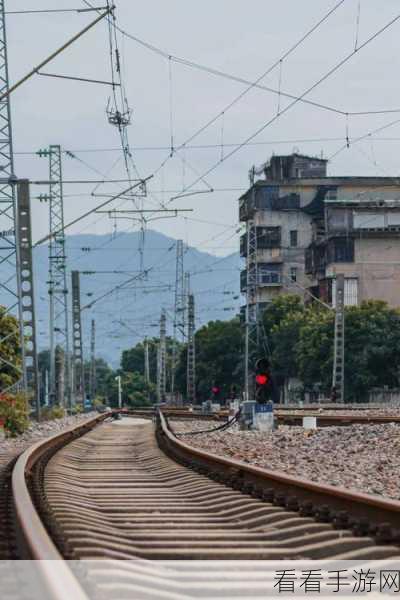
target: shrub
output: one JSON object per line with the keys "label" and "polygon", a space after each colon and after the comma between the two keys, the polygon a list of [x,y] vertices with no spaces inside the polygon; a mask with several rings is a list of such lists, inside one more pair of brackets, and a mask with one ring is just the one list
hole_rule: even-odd
{"label": "shrub", "polygon": [[22,392],[14,395],[10,394],[4,394],[0,395],[0,421],[5,430],[6,436],[15,437],[23,433],[29,426],[29,408],[26,396]]}
{"label": "shrub", "polygon": [[58,405],[53,405],[55,406],[47,406],[42,408],[41,411],[41,420],[44,421],[49,420],[60,419],[64,417],[65,415],[65,410],[62,406]]}
{"label": "shrub", "polygon": [[77,415],[83,413],[83,406],[80,404],[75,404],[71,409],[70,413],[72,414],[70,415]]}
{"label": "shrub", "polygon": [[93,406],[93,408],[97,408],[106,404],[106,400],[104,397],[98,396],[95,398],[94,399],[92,404]]}

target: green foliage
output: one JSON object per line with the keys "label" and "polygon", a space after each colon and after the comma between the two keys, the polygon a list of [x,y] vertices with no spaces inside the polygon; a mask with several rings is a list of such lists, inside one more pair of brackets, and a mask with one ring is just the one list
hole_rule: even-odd
{"label": "green foliage", "polygon": [[0,389],[5,389],[14,384],[20,378],[21,374],[20,370],[21,366],[21,352],[19,340],[19,328],[18,321],[11,315],[7,314],[6,309],[0,305],[0,338],[2,339],[1,348],[1,356],[3,360],[0,363]]}
{"label": "green foliage", "polygon": [[[211,389],[214,384],[218,384],[221,388],[221,398],[229,397],[233,385],[241,390],[243,383],[243,372],[244,332],[238,317],[228,321],[212,321],[197,331],[195,336],[196,350],[196,384],[198,400],[205,400],[210,398]],[[187,357],[185,348],[181,353],[179,365],[177,371],[177,385],[184,396],[186,392],[186,373]]]}
{"label": "green foliage", "polygon": [[153,400],[155,396],[155,386],[151,384],[147,385],[142,374],[135,372],[124,372],[120,370],[112,373],[108,379],[107,396],[106,404],[115,408],[118,406],[118,383],[114,378],[121,374],[122,396],[122,404],[128,406],[149,406],[153,404]]}
{"label": "green foliage", "polygon": [[75,404],[71,409],[70,413],[72,414],[70,415],[77,415],[82,414],[84,410],[82,405],[80,404]]}
{"label": "green foliage", "polygon": [[41,420],[45,421],[48,420],[62,419],[65,415],[65,410],[62,406],[56,405],[52,406],[47,406],[42,408],[41,411]]}
{"label": "green foliage", "polygon": [[[298,298],[288,295],[282,295],[273,301],[264,315],[264,323],[272,356],[274,371],[281,383],[288,377],[297,377],[303,382],[305,389],[312,389],[317,385],[325,394],[329,395],[332,381],[334,331],[334,312],[313,304],[306,308],[302,307]],[[368,301],[357,307],[350,307],[345,310],[345,393],[346,401],[360,401],[365,400],[369,391],[375,387],[399,387],[400,351],[400,313],[380,301]]]}
{"label": "green foliage", "polygon": [[2,394],[0,397],[0,420],[7,436],[14,437],[24,432],[29,426],[29,407],[25,394],[19,394],[14,395],[8,394]]}
{"label": "green foliage", "polygon": [[97,409],[97,408],[101,406],[105,406],[106,402],[106,400],[105,398],[100,396],[96,396],[92,403],[93,408]]}

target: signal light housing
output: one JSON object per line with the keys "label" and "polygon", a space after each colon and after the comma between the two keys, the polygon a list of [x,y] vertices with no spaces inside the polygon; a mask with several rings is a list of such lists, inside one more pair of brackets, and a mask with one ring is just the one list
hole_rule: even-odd
{"label": "signal light housing", "polygon": [[256,386],[255,395],[256,401],[261,404],[267,403],[271,399],[272,393],[272,376],[270,370],[270,363],[268,359],[264,358],[261,358],[256,361],[255,368],[255,382]]}

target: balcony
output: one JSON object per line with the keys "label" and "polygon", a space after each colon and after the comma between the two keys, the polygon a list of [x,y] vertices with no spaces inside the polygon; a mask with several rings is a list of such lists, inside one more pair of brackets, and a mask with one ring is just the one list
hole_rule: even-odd
{"label": "balcony", "polygon": [[[272,249],[281,247],[281,227],[275,226],[256,226],[256,240],[253,241],[257,249]],[[242,257],[247,257],[247,232],[240,237],[240,253]],[[252,228],[251,234],[254,235],[254,228]]]}
{"label": "balcony", "polygon": [[239,206],[239,217],[240,221],[246,221],[254,216],[255,212],[259,210],[292,210],[300,208],[300,195],[295,193],[291,193],[284,196],[279,196],[279,186],[275,185],[255,185],[241,198]]}
{"label": "balcony", "polygon": [[338,237],[339,238],[334,238],[319,244],[313,244],[305,251],[305,272],[309,275],[323,274],[328,265],[334,263],[354,263],[354,239]]}
{"label": "balcony", "polygon": [[[282,278],[281,265],[273,263],[257,263],[257,287],[261,287],[282,286]],[[243,294],[247,290],[247,269],[241,271],[240,278],[240,289]]]}

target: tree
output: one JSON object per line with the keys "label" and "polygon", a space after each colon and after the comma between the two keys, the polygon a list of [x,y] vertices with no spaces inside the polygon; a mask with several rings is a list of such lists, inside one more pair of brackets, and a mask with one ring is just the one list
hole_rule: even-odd
{"label": "tree", "polygon": [[[223,399],[229,397],[233,385],[240,389],[243,387],[243,364],[244,342],[243,330],[238,317],[229,321],[212,321],[197,331],[195,335],[196,355],[196,388],[198,400],[205,400],[210,398],[212,385],[217,384],[221,389],[221,395]],[[186,347],[181,352],[177,375],[177,384],[184,397],[186,394],[186,372],[187,360]]]}
{"label": "tree", "polygon": [[143,376],[138,373],[125,372],[118,370],[108,374],[106,388],[107,392],[106,396],[106,400],[109,405],[113,407],[118,407],[118,383],[115,378],[119,375],[121,376],[122,394],[122,398],[123,404],[134,407],[141,406],[149,406],[153,404],[152,400],[155,390],[154,385],[147,385]]}
{"label": "tree", "polygon": [[0,337],[1,341],[0,370],[0,389],[8,388],[18,381],[21,377],[21,353],[19,333],[19,327],[17,319],[8,313],[4,307],[0,306]]}
{"label": "tree", "polygon": [[[144,342],[140,342],[130,349],[123,351],[121,359],[121,370],[124,372],[138,373],[144,377],[145,373],[145,346]],[[159,338],[154,337],[147,340],[149,351],[149,362],[150,380],[155,383],[157,376],[157,351],[159,344]],[[166,336],[166,347],[167,357],[166,362],[167,382],[171,380],[172,366],[172,350],[174,342],[172,337]],[[176,344],[176,355],[178,359],[182,350],[183,344],[177,341]]]}

